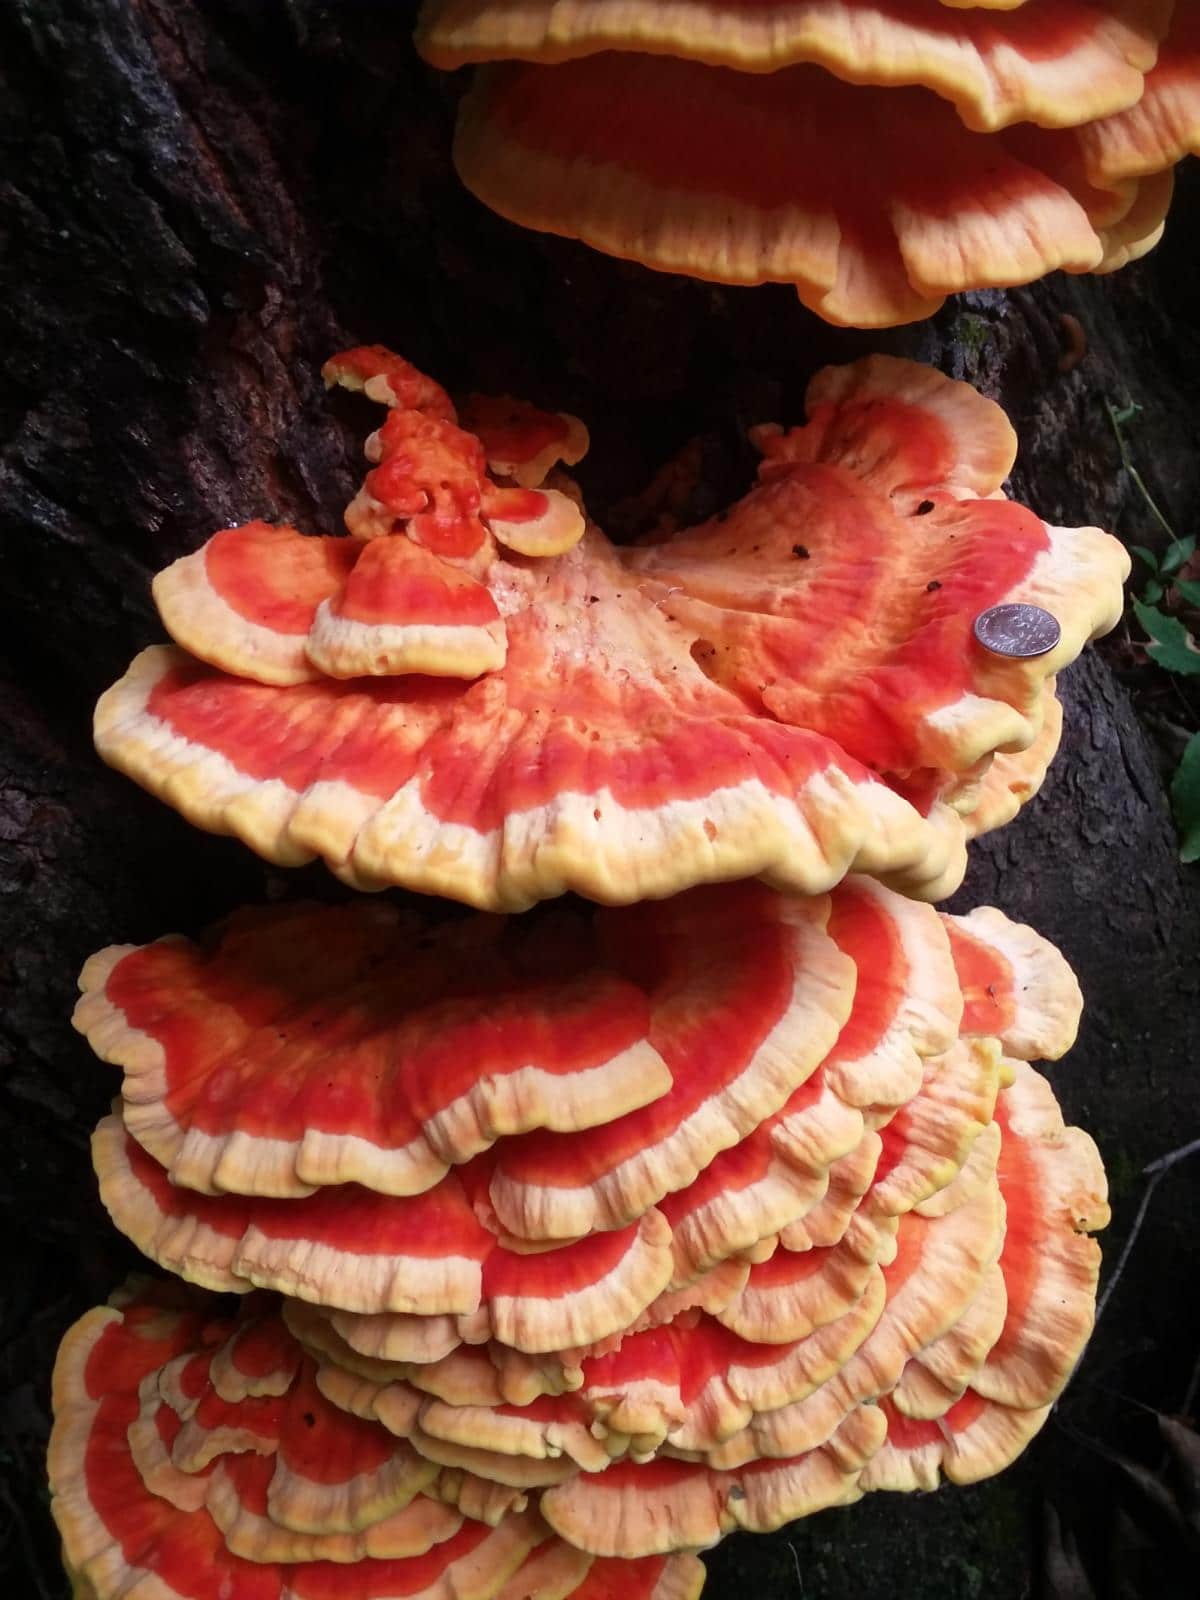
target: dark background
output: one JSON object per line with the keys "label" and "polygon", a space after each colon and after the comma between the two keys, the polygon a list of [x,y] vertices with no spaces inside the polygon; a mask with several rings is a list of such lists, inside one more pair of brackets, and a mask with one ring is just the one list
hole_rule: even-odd
{"label": "dark background", "polygon": [[[318,5],[307,0],[2,0],[0,15],[0,1143],[0,1577],[5,1595],[59,1600],[64,1591],[42,1478],[49,1366],[63,1328],[111,1289],[132,1261],[94,1196],[86,1138],[116,1084],[68,1028],[76,971],[98,945],[187,931],[249,899],[339,891],[323,872],[278,873],[232,842],[204,837],[100,764],[89,743],[91,705],[140,645],[161,635],[149,604],[148,575],[225,523],[261,517],[333,530],[360,470],[361,406],[321,392],[319,363],[346,342],[386,341],[451,387],[512,392],[585,417],[594,445],[579,474],[597,520],[621,532],[637,531],[627,500],[685,442],[698,439],[703,478],[687,510],[701,517],[746,486],[753,468],[741,431],[759,420],[798,421],[805,379],[823,362],[882,348],[930,359],[1002,399],[1022,435],[1015,491],[1049,520],[1101,523],[1134,543],[1164,543],[1121,463],[1103,403],[1143,405],[1128,431],[1136,465],[1179,533],[1198,532],[1200,496],[1200,184],[1187,172],[1166,243],[1144,263],[1107,280],[1053,278],[1031,290],[965,296],[930,323],[880,336],[835,332],[804,312],[788,289],[728,290],[652,274],[504,224],[460,190],[447,159],[458,81],[425,70],[411,50],[409,3]],[[763,1538],[731,1540],[710,1557],[709,1600],[826,1600],[852,1594],[904,1600],[1195,1596],[1200,1529],[1200,1448],[1195,1437],[1199,1160],[1173,1166],[1156,1191],[1082,1370],[1021,1464],[991,1484],[919,1497],[880,1496]],[[1068,1113],[1097,1137],[1109,1169],[1115,1217],[1104,1244],[1110,1272],[1147,1189],[1142,1167],[1198,1134],[1200,871],[1178,866],[1163,780],[1195,715],[1183,689],[1149,666],[1125,627],[1066,677],[1067,739],[1044,793],[1018,822],[977,849],[963,905],[991,899],[1059,941],[1079,972],[1090,1004],[1079,1046],[1052,1074]],[[1085,330],[1086,357],[1063,373],[1067,313]],[[1183,1423],[1164,1445],[1160,1415]]]}

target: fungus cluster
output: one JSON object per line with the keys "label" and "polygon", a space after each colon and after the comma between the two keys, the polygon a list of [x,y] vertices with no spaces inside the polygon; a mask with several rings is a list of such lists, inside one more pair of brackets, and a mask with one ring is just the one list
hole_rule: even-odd
{"label": "fungus cluster", "polygon": [[1200,149],[1200,14],[1190,0],[1026,0],[1004,5],[945,0],[426,0],[417,31],[418,49],[437,67],[484,63],[462,107],[454,152],[460,175],[481,200],[511,219],[659,269],[735,284],[794,282],[801,302],[833,324],[885,327],[926,317],[956,290],[1027,283],[1053,270],[1108,272],[1147,252],[1161,236],[1177,162]]}
{"label": "fungus cluster", "polygon": [[[232,833],[284,865],[320,856],[353,887],[431,889],[481,908],[448,921],[378,897],[244,909],[199,937],[104,949],[84,966],[75,1024],[123,1080],[92,1142],[101,1196],[119,1230],[187,1286],[133,1282],[70,1330],[55,1372],[52,1502],[79,1595],[113,1600],[139,1586],[162,1600],[695,1600],[704,1574],[695,1554],[737,1528],[760,1532],[871,1491],[973,1481],[1002,1469],[1044,1422],[1090,1331],[1106,1198],[1099,1158],[1032,1065],[1071,1047],[1082,1003],[1068,964],[1045,940],[992,909],[951,917],[927,902],[959,882],[966,838],[1008,819],[1040,782],[1059,738],[1053,675],[1119,614],[1125,553],[1098,529],[1053,529],[1003,495],[1013,436],[997,407],[934,372],[881,357],[817,375],[802,428],[758,430],[759,482],[728,514],[621,549],[590,524],[562,467],[587,448],[581,423],[506,399],[451,399],[397,356],[373,347],[335,357],[325,375],[388,407],[343,536],[256,524],[226,530],[158,577],[154,595],[174,646],[148,649],[97,710],[100,753],[201,825]],[[587,895],[511,917],[570,888]]]}
{"label": "fungus cluster", "polygon": [[245,910],[202,938],[104,950],[85,967],[76,1024],[124,1075],[118,1104],[93,1141],[101,1192],[115,1222],[149,1257],[196,1285],[244,1296],[240,1311],[183,1291],[139,1286],[79,1323],[59,1357],[52,1481],[69,1561],[104,1597],[149,1566],[177,1597],[332,1595],[350,1563],[357,1595],[694,1595],[701,1571],[691,1555],[736,1528],[761,1531],[869,1491],[974,1481],[1008,1463],[1044,1420],[1090,1329],[1106,1186],[1091,1140],[1067,1127],[1030,1058],[1060,1055],[1073,1041],[1081,1000],[1070,970],[1052,946],[993,910],[953,917],[855,877],[826,896],[796,899],[753,883],[696,890],[662,904],[430,927],[383,904]]}
{"label": "fungus cluster", "polygon": [[[557,459],[577,459],[587,437],[573,419],[476,402],[471,435],[442,391],[384,350],[353,350],[327,365],[328,381],[359,386],[390,409],[367,449],[374,464],[345,518],[351,534],[314,537],[257,522],[224,531],[157,577],[154,597],[174,645],[149,647],[97,707],[99,753],[204,828],[233,834],[281,866],[320,858],[356,888],[407,887],[509,912],[570,890],[609,904],[669,895],[699,883],[754,875],[799,894],[823,893],[850,871],[867,871],[930,899],[952,891],[963,876],[966,838],[991,814],[1002,817],[1037,780],[1053,750],[1052,676],[1120,616],[1128,559],[1118,542],[1094,529],[1055,529],[1001,494],[1016,442],[1002,411],[967,386],[912,363],[880,356],[816,375],[804,427],[756,431],[764,455],[757,485],[727,513],[638,547],[616,547],[585,517],[569,479],[531,482]],[[1034,655],[986,650],[971,631],[980,613],[1010,604],[1038,606],[1058,620],[1051,646]],[[987,788],[990,763],[1001,752],[1018,765]]]}

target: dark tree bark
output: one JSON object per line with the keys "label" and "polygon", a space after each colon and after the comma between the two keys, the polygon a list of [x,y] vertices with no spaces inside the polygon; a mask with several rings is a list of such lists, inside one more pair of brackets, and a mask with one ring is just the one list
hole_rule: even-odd
{"label": "dark tree bark", "polygon": [[[806,314],[786,288],[733,292],[649,273],[504,225],[457,186],[447,156],[457,85],[422,68],[408,42],[412,8],[277,0],[11,0],[0,14],[0,342],[0,570],[5,718],[0,725],[0,1135],[7,1155],[0,1190],[9,1255],[0,1305],[0,1498],[14,1519],[0,1547],[11,1594],[62,1594],[41,1478],[49,1365],[60,1332],[133,1263],[93,1195],[86,1136],[115,1085],[68,1028],[75,972],[99,944],[191,930],[247,899],[338,891],[322,873],[278,874],[231,842],[204,837],[98,763],[88,741],[91,704],[156,629],[148,575],[222,525],[256,516],[333,528],[358,473],[358,412],[321,394],[319,362],[343,341],[387,341],[452,386],[509,391],[585,416],[595,442],[580,478],[601,523],[689,438],[702,439],[704,470],[693,511],[702,516],[748,482],[747,423],[799,417],[804,383],[818,364],[882,347],[931,359],[1002,398],[1023,436],[1017,492],[1050,519],[1099,522],[1143,543],[1154,539],[1109,430],[1104,400],[1141,403],[1133,441],[1144,478],[1183,532],[1200,500],[1200,329],[1194,288],[1196,181],[1188,182],[1169,241],[1144,264],[1108,281],[1053,279],[1029,291],[970,295],[929,324],[879,337],[836,333]],[[1077,1382],[1022,1465],[991,1485],[901,1501],[884,1496],[758,1540],[734,1539],[710,1558],[712,1600],[733,1596],[1009,1597],[1024,1593],[1179,1594],[1163,1545],[1129,1537],[1111,1562],[1105,1541],[1124,1482],[1105,1452],[1146,1458],[1146,1411],[1181,1408],[1197,1354],[1197,1313],[1180,1287],[1196,1270],[1197,1169],[1181,1165],[1163,1184]],[[1158,758],[1109,664],[1094,654],[1067,677],[1068,737],[1044,794],[1012,828],[978,848],[964,904],[991,899],[1058,939],[1079,971],[1090,1003],[1079,1048],[1054,1074],[1070,1115],[1098,1136],[1114,1185],[1113,1261],[1142,1194],[1141,1166],[1196,1134],[1200,904],[1196,872],[1178,867]],[[1079,320],[1088,353],[1064,375],[1065,313]]]}

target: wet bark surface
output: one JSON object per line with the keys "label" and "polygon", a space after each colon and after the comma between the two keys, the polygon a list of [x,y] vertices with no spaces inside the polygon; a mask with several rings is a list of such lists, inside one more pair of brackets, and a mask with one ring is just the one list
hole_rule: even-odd
{"label": "wet bark surface", "polygon": [[[238,904],[272,895],[338,892],[323,872],[277,873],[232,842],[205,837],[101,765],[90,749],[90,707],[139,646],[160,636],[149,601],[149,574],[223,524],[259,517],[332,530],[355,482],[364,413],[352,400],[322,396],[319,362],[342,342],[389,342],[452,387],[511,392],[583,415],[595,442],[579,476],[598,521],[627,522],[622,505],[685,442],[696,439],[703,471],[689,511],[704,516],[749,482],[748,423],[800,418],[804,383],[819,364],[881,347],[933,360],[1002,398],[1022,436],[1016,491],[1050,520],[1100,522],[1135,542],[1154,543],[1143,503],[1122,468],[1103,402],[1142,404],[1131,438],[1141,472],[1180,531],[1194,530],[1200,495],[1200,317],[1193,279],[1200,194],[1193,174],[1166,244],[1145,263],[1108,281],[1052,279],[1030,291],[965,297],[930,324],[881,336],[838,333],[807,315],[786,288],[734,292],[648,273],[506,225],[458,187],[447,156],[458,83],[423,69],[408,44],[409,6],[166,0],[12,0],[0,13],[0,682],[0,1211],[7,1251],[0,1319],[0,1567],[14,1595],[63,1595],[41,1473],[52,1349],[69,1321],[106,1294],[135,1259],[104,1218],[91,1179],[86,1137],[116,1085],[69,1029],[75,973],[98,945],[191,930]],[[1130,1467],[1160,1467],[1155,1415],[1189,1410],[1200,1329],[1191,1299],[1200,1167],[1182,1163],[1162,1181],[1080,1374],[1024,1462],[993,1484],[902,1499],[882,1496],[760,1539],[734,1538],[709,1557],[711,1598],[887,1595],[892,1599],[1194,1593],[1168,1512],[1147,1513]],[[1143,1166],[1197,1133],[1199,873],[1178,866],[1159,759],[1108,653],[1068,674],[1065,747],[1042,795],[1012,827],[978,847],[962,905],[991,900],[1058,940],[1078,970],[1090,1005],[1078,1048],[1053,1074],[1069,1115],[1098,1137],[1113,1183],[1112,1265],[1144,1194]],[[1087,351],[1069,373],[1059,367],[1075,339],[1075,317]]]}

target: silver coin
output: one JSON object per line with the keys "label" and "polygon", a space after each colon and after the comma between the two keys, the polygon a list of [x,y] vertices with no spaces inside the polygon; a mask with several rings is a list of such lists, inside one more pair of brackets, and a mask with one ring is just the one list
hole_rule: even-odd
{"label": "silver coin", "polygon": [[1058,621],[1050,612],[1036,605],[1024,603],[1005,603],[987,609],[976,617],[973,629],[976,640],[991,653],[1011,659],[1027,659],[1039,657],[1054,649],[1061,637],[1061,628]]}

